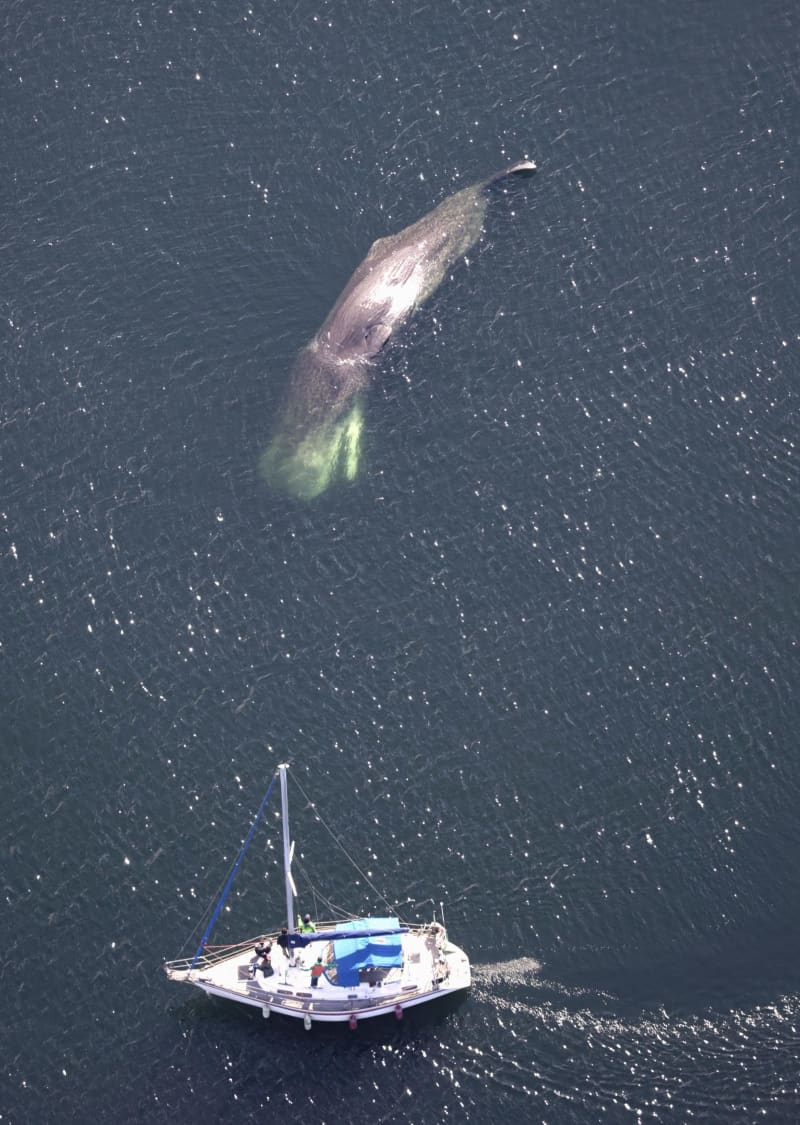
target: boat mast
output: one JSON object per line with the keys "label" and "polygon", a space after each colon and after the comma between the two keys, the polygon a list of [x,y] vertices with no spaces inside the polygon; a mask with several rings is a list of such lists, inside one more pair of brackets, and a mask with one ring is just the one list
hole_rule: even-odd
{"label": "boat mast", "polygon": [[287,779],[286,771],[288,768],[288,764],[279,764],[278,768],[280,777],[283,838],[284,868],[284,873],[287,915],[287,924],[289,933],[295,933],[294,916],[294,887],[291,870],[292,851],[291,847],[288,808]]}

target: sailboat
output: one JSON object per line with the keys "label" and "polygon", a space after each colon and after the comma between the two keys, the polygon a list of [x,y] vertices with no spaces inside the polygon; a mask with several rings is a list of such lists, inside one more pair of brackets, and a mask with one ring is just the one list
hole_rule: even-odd
{"label": "sailboat", "polygon": [[[348,1023],[352,1029],[363,1019],[393,1014],[399,1019],[407,1009],[467,990],[472,982],[468,955],[448,938],[443,919],[423,924],[407,924],[394,915],[356,917],[315,923],[295,917],[297,893],[291,870],[294,850],[288,822],[287,764],[279,764],[223,892],[194,956],[164,963],[168,979],[188,983],[210,994],[260,1009],[265,1019],[276,1013],[303,1020],[307,1031],[316,1023]],[[280,783],[286,926],[222,949],[208,947],[208,938],[277,779]]]}

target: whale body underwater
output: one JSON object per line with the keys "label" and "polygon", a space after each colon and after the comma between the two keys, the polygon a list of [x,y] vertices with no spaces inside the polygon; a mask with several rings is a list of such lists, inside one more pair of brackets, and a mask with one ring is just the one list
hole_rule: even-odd
{"label": "whale body underwater", "polygon": [[533,175],[536,166],[532,161],[521,161],[446,198],[434,209],[398,233],[376,240],[340,295],[318,332],[299,352],[290,372],[286,394],[268,445],[259,462],[262,473],[272,489],[307,501],[319,495],[336,479],[354,480],[358,468],[364,415],[364,397],[375,361],[392,337],[441,282],[450,267],[479,240],[492,188],[512,177]]}

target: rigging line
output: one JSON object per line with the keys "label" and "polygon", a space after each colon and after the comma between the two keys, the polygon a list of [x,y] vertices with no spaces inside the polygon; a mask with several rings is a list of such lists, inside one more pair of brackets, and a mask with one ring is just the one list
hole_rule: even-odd
{"label": "rigging line", "polygon": [[[313,884],[305,869],[298,859],[295,858],[293,862],[298,873],[302,877],[304,884],[304,892],[312,897],[314,901],[314,913],[315,917],[319,918],[316,889]],[[301,897],[298,892],[297,899]],[[298,905],[298,918],[300,917]]]}
{"label": "rigging line", "polygon": [[379,891],[346,850],[338,838],[329,827],[319,813],[315,803],[310,799],[303,789],[296,777],[292,777],[292,781],[296,784],[308,804],[312,809],[316,817],[351,864],[381,901],[388,907],[390,911],[394,909],[385,896]]}
{"label": "rigging line", "polygon": [[315,887],[303,865],[298,860],[294,860],[303,878],[306,885],[314,898],[320,900],[331,911],[334,918],[338,915],[343,919],[351,918],[352,914],[344,908],[336,904],[328,898],[316,887]]}
{"label": "rigging line", "polygon": [[[211,896],[203,910],[197,922],[185,940],[180,950],[181,956],[185,949],[194,939],[197,934],[202,928],[210,916],[214,906],[219,896],[223,893],[223,889],[227,881],[230,877],[238,860],[235,859],[221,880],[216,890]],[[248,846],[245,843],[243,850]]]}
{"label": "rigging line", "polygon": [[180,950],[181,957],[188,944],[193,941],[197,934],[205,924],[208,917],[210,917],[214,905],[222,891],[225,884],[233,869],[236,860],[234,860],[227,872],[220,882],[217,889],[213,894],[204,908],[200,917],[184,942]]}
{"label": "rigging line", "polygon": [[195,953],[190,969],[194,969],[206,942],[215,924],[230,890],[235,876],[254,835],[257,826],[260,820],[276,781],[279,775],[276,770],[252,823],[245,841],[233,866],[224,889]]}
{"label": "rigging line", "polygon": [[223,893],[223,889],[234,868],[237,861],[234,859],[231,864],[226,873],[220,881],[216,890],[211,896],[203,910],[197,922],[188,936],[181,948],[181,953],[197,934],[206,923],[207,919],[211,916],[214,906],[219,896]]}

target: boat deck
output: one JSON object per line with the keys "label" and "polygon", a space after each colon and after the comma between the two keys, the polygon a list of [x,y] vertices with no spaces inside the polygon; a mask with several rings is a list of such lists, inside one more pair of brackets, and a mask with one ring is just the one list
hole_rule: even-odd
{"label": "boat deck", "polygon": [[[402,935],[403,967],[362,970],[357,986],[345,987],[335,984],[335,967],[320,977],[318,985],[312,986],[311,968],[321,955],[325,964],[332,960],[332,946],[323,940],[289,951],[289,956],[276,944],[277,934],[262,936],[244,944],[201,957],[193,969],[191,959],[166,963],[165,969],[169,978],[190,983],[209,993],[260,1008],[267,1017],[273,1010],[291,1016],[332,1022],[391,1013],[470,987],[470,963],[463,951],[448,941],[443,928],[435,924],[411,927]],[[272,943],[271,958],[273,972],[266,977],[255,963],[254,947],[259,941]],[[335,923],[325,923],[317,928],[320,934],[337,929]]]}

